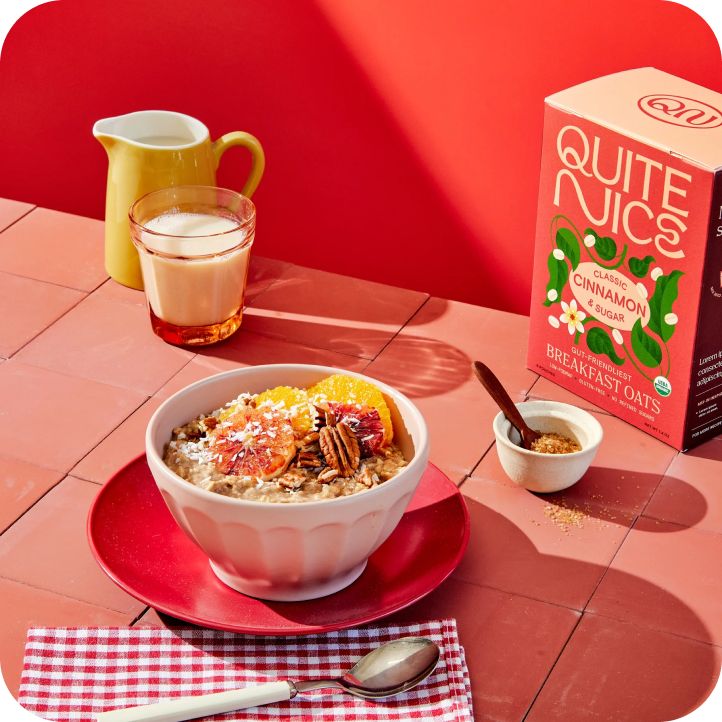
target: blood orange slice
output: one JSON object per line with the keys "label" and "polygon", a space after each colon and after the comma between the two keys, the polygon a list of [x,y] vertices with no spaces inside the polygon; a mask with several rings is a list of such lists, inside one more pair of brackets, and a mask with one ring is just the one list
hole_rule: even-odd
{"label": "blood orange slice", "polygon": [[225,475],[249,476],[265,481],[273,478],[284,471],[296,452],[294,432],[291,422],[284,414],[270,407],[253,408],[248,405],[237,409],[208,434],[209,440],[208,452],[211,456],[211,462]]}
{"label": "blood orange slice", "polygon": [[327,406],[335,415],[337,423],[346,423],[354,432],[358,440],[361,459],[374,456],[384,442],[385,430],[377,409],[364,404],[344,404],[333,402],[327,402]]}
{"label": "blood orange slice", "polygon": [[307,391],[309,397],[317,403],[334,402],[353,405],[358,404],[370,406],[377,410],[384,429],[384,443],[390,442],[393,437],[393,428],[389,409],[380,390],[374,385],[364,380],[353,377],[337,374],[323,380]]}

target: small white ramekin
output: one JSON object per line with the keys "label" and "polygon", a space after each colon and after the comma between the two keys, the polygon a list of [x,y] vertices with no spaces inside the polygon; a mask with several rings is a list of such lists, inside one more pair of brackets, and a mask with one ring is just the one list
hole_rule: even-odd
{"label": "small white ramekin", "polygon": [[590,413],[568,404],[551,401],[529,401],[516,405],[528,426],[542,433],[560,433],[576,441],[583,447],[581,451],[568,454],[545,454],[527,450],[520,446],[521,440],[519,434],[502,412],[497,415],[493,422],[497,450],[502,467],[513,482],[533,492],[549,493],[566,489],[578,481],[586,472],[593,460],[603,437],[602,425]]}
{"label": "small white ramekin", "polygon": [[[429,451],[429,438],[425,420],[416,407],[395,389],[363,375],[329,367],[294,364],[249,367],[222,373],[195,383],[176,393],[163,403],[150,420],[146,435],[146,453],[151,472],[169,509],[182,530],[208,555],[213,571],[225,583],[240,592],[256,598],[279,601],[301,601],[328,595],[348,586],[363,572],[368,558],[389,536],[400,520],[427,466]],[[370,490],[330,500],[300,503],[267,503],[227,497],[204,490],[180,478],[162,462],[164,448],[171,438],[173,429],[223,406],[243,392],[258,393],[279,386],[307,388],[337,372],[375,383],[382,392],[391,412],[396,441],[410,462],[397,476]]]}

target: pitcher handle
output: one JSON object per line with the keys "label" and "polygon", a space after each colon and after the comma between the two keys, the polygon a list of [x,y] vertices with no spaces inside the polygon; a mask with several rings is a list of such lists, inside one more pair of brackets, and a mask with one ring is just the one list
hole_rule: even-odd
{"label": "pitcher handle", "polygon": [[248,149],[252,157],[252,167],[250,173],[241,193],[245,197],[250,198],[257,187],[263,174],[265,165],[265,156],[260,143],[253,135],[244,132],[238,131],[225,134],[212,144],[215,160],[215,166],[217,170],[222,155],[229,148],[233,146],[241,146]]}

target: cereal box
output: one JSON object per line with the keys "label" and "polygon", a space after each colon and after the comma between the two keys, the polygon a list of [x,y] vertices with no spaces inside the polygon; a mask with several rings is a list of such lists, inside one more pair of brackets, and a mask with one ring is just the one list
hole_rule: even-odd
{"label": "cereal box", "polygon": [[642,68],[595,79],[547,98],[534,264],[528,368],[682,451],[722,433],[722,95],[652,68]]}

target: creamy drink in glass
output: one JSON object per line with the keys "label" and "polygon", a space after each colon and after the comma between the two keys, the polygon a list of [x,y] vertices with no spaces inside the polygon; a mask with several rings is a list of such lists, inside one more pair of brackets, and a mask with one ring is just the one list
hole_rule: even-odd
{"label": "creamy drink in glass", "polygon": [[185,345],[207,345],[226,338],[238,329],[241,323],[245,286],[251,247],[255,233],[255,209],[250,200],[233,191],[209,186],[177,186],[153,192],[136,201],[129,212],[131,237],[139,253],[143,278],[153,331],[169,343]]}

